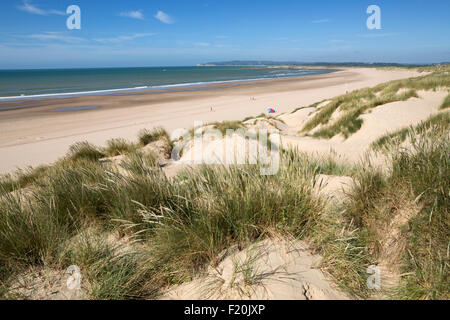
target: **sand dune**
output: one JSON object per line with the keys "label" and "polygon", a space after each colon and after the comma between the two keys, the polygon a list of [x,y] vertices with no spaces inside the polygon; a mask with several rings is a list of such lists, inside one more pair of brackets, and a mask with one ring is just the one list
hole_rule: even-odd
{"label": "sand dune", "polygon": [[299,241],[288,242],[284,240],[272,240],[268,239],[250,246],[238,252],[232,252],[215,268],[209,268],[207,273],[188,283],[168,289],[161,299],[170,300],[228,299],[287,300],[344,300],[349,299],[346,295],[330,285],[330,283],[317,268],[321,256],[311,254],[306,243]]}
{"label": "sand dune", "polygon": [[[330,139],[318,139],[310,137],[300,137],[286,136],[282,139],[284,145],[289,146],[296,147],[303,151],[314,153],[326,153],[333,151],[345,159],[356,162],[364,155],[371,143],[384,134],[406,127],[417,124],[430,116],[439,112],[439,107],[448,93],[447,91],[421,91],[418,98],[412,98],[406,101],[394,102],[385,104],[372,109],[370,113],[367,113],[360,116],[364,121],[361,128],[357,132],[346,139],[342,135],[338,135]],[[284,118],[296,119],[297,123],[290,129],[300,131],[302,127],[303,120],[307,116],[305,111],[300,110],[303,119],[298,117],[295,113]]]}

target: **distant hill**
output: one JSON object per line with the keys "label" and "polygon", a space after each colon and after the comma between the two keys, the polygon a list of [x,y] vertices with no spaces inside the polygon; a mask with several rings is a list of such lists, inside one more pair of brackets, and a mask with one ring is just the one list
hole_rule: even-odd
{"label": "distant hill", "polygon": [[[389,63],[376,63],[354,62],[308,62],[286,61],[278,61],[256,60],[235,60],[231,61],[215,62],[210,62],[203,64],[198,65],[201,66],[248,66],[252,65],[277,66],[285,65],[304,66],[328,66],[332,67],[337,66],[374,66],[378,67],[397,66],[404,66],[413,67],[424,66],[437,65],[435,64],[411,64]],[[438,64],[449,64],[448,62]]]}

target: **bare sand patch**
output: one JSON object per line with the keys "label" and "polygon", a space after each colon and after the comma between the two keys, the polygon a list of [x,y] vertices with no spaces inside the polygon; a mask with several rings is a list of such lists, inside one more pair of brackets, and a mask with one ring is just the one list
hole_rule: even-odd
{"label": "bare sand patch", "polygon": [[343,300],[348,298],[345,294],[334,288],[317,267],[322,257],[310,253],[307,245],[301,241],[289,241],[278,239],[268,239],[247,247],[240,251],[235,251],[228,254],[216,268],[210,267],[206,273],[188,283],[168,288],[161,299],[179,300],[177,299],[210,300],[230,299],[295,300]]}

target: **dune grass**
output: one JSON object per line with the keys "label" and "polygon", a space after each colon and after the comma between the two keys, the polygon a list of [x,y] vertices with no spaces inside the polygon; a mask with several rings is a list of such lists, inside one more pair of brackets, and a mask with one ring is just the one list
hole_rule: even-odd
{"label": "dune grass", "polygon": [[402,271],[407,275],[404,279],[405,284],[399,289],[400,296],[410,299],[450,299],[450,284],[448,280],[450,258],[448,250],[449,246],[450,226],[449,214],[450,210],[450,199],[448,191],[450,190],[450,168],[449,164],[450,154],[450,142],[448,134],[435,139],[433,132],[426,134],[423,140],[418,140],[413,143],[414,148],[411,152],[404,151],[394,155],[393,162],[394,171],[390,183],[395,185],[402,183],[406,185],[411,194],[411,198],[421,203],[422,209],[410,222],[410,230],[406,232],[409,239],[404,257],[405,265]]}
{"label": "dune grass", "polygon": [[105,152],[107,156],[112,157],[120,155],[122,155],[130,153],[136,150],[139,147],[134,143],[132,143],[124,139],[120,138],[116,138],[107,141],[107,145],[104,149],[104,153]]}
{"label": "dune grass", "polygon": [[300,110],[305,109],[311,108],[315,108],[319,105],[325,101],[321,101],[316,103],[315,103],[311,105],[307,106],[298,107],[291,112],[291,114],[293,114]]}
{"label": "dune grass", "polygon": [[[12,193],[0,199],[0,258],[1,280],[4,285],[9,284],[17,273],[37,266],[64,269],[70,264],[80,264],[87,275],[91,298],[134,298],[153,297],[167,284],[187,281],[199,270],[210,264],[215,264],[219,253],[228,247],[238,243],[245,244],[266,236],[273,232],[289,233],[298,237],[306,236],[318,221],[323,204],[313,193],[311,181],[319,165],[304,166],[300,156],[285,154],[279,174],[275,176],[260,176],[259,166],[202,166],[196,170],[187,170],[172,182],[167,179],[152,157],[147,157],[142,153],[136,152],[128,155],[121,165],[126,172],[114,170],[95,160],[81,158],[77,160],[67,159],[49,168],[45,176],[34,185],[33,192],[24,198]],[[138,241],[140,250],[114,259],[116,250],[98,240],[90,240],[81,233],[89,226],[98,228],[97,237],[106,232],[115,232]],[[82,242],[74,247],[67,245],[81,237]]]}
{"label": "dune grass", "polygon": [[[318,138],[331,138],[338,134],[342,134],[346,138],[360,129],[363,121],[359,116],[372,109],[380,105],[398,101],[405,101],[413,97],[418,97],[417,91],[422,90],[429,90],[446,89],[450,88],[450,80],[449,67],[445,68],[435,68],[433,73],[419,77],[393,81],[381,84],[374,87],[361,89],[335,98],[317,111],[314,117],[307,122],[300,132],[306,133],[320,126],[322,126],[311,135]],[[337,110],[341,111],[339,117],[330,123],[333,115]],[[441,108],[445,108],[446,104],[445,101]]]}
{"label": "dune grass", "polygon": [[68,158],[75,161],[80,159],[91,160],[97,160],[101,158],[106,156],[106,153],[104,152],[99,148],[93,145],[86,141],[82,142],[79,142],[72,145],[69,148],[68,154],[65,156]]}
{"label": "dune grass", "polygon": [[[450,288],[448,280],[449,257],[448,253],[449,229],[449,185],[450,168],[449,164],[450,154],[450,141],[448,131],[438,127],[441,122],[437,122],[437,126],[431,126],[419,134],[410,129],[416,138],[412,140],[410,149],[393,149],[390,155],[392,166],[391,174],[387,174],[370,167],[364,167],[356,177],[356,181],[344,209],[347,220],[353,222],[357,230],[354,234],[367,249],[373,262],[378,263],[389,252],[390,257],[398,254],[400,267],[398,271],[399,285],[385,293],[391,297],[403,299],[450,299]],[[390,230],[389,225],[400,215],[407,218],[406,222],[395,230]],[[400,234],[395,244],[387,247],[384,238],[391,233],[396,234]]]}
{"label": "dune grass", "polygon": [[[373,98],[372,102],[361,101],[356,103],[347,101],[348,98],[343,101],[338,100],[327,105],[324,109],[324,117],[320,122],[320,124],[327,124],[335,110],[339,108],[345,112],[341,116],[330,124],[314,132],[313,136],[320,138],[331,138],[338,134],[343,134],[346,138],[360,129],[364,121],[358,117],[368,110],[384,104],[399,101],[405,101],[412,97],[418,97],[415,90],[410,90],[401,94],[396,94],[388,93],[377,98]],[[361,99],[360,95],[355,99]],[[306,129],[308,124],[304,125]],[[312,121],[310,123],[315,124]]]}
{"label": "dune grass", "polygon": [[[295,150],[282,150],[280,172],[274,176],[260,176],[258,166],[206,166],[185,170],[170,182],[156,164],[154,157],[138,152],[130,153],[121,165],[125,172],[114,170],[97,161],[89,159],[67,160],[50,167],[26,199],[13,194],[0,198],[0,253],[1,287],[6,288],[13,283],[15,276],[32,267],[41,266],[62,270],[73,264],[80,266],[89,299],[125,299],[156,298],[165,286],[188,281],[206,267],[219,265],[219,253],[235,244],[242,247],[276,233],[309,240],[324,257],[321,268],[332,276],[340,286],[356,296],[364,298],[371,296],[365,285],[367,265],[377,263],[377,227],[394,216],[406,199],[421,202],[421,212],[410,221],[410,228],[405,228],[405,237],[411,240],[403,253],[405,281],[396,291],[396,298],[448,298],[449,289],[445,278],[448,273],[448,181],[449,139],[436,140],[434,134],[426,131],[428,139],[417,139],[414,151],[392,154],[393,172],[389,176],[370,167],[355,167],[336,161],[333,157],[311,158]],[[314,177],[318,174],[352,175],[357,181],[345,204],[328,207],[313,191]],[[109,241],[109,234],[116,234],[118,238]],[[10,297],[8,290],[2,289],[4,297]]]}
{"label": "dune grass", "polygon": [[445,99],[443,103],[440,107],[441,110],[445,109],[450,108],[450,93]]}
{"label": "dune grass", "polygon": [[165,139],[170,142],[171,141],[170,137],[168,133],[165,129],[161,127],[158,127],[151,130],[145,129],[141,130],[138,135],[138,138],[140,145],[145,146],[153,142],[157,141],[161,139]]}
{"label": "dune grass", "polygon": [[279,122],[285,123],[284,120],[280,119],[276,116],[270,115],[271,114],[262,113],[256,116],[253,116],[247,117],[242,120],[242,122],[245,122],[249,120],[261,118],[269,120],[273,119],[274,120],[281,121]]}
{"label": "dune grass", "polygon": [[202,167],[199,173],[186,172],[183,187],[183,198],[174,206],[165,206],[148,210],[145,219],[155,235],[151,240],[152,254],[161,269],[171,276],[170,283],[189,280],[192,276],[192,270],[201,266],[218,264],[217,258],[220,252],[235,244],[245,245],[269,235],[271,231],[289,233],[300,237],[308,234],[318,219],[322,204],[313,194],[309,183],[310,173],[302,167],[283,166],[278,176],[260,176],[258,168],[254,166],[234,167]]}
{"label": "dune grass", "polygon": [[236,130],[241,129],[245,127],[241,121],[225,121],[221,122],[216,122],[209,125],[213,125],[214,129],[220,130],[219,131],[223,134],[221,135],[225,135],[227,130]]}
{"label": "dune grass", "polygon": [[[225,137],[227,129],[228,130],[234,130],[245,129],[245,124],[241,121],[220,121],[222,122],[216,121],[218,122],[213,122],[202,125],[202,128],[209,127],[211,127],[216,130],[219,130],[223,137],[224,135]],[[194,137],[195,132],[201,127],[194,127],[189,130],[188,134],[191,138]]]}
{"label": "dune grass", "polygon": [[45,174],[48,167],[46,166],[39,166],[35,168],[31,167],[24,169],[20,169],[12,174],[8,174],[0,176],[0,196],[3,194],[26,187],[31,184],[37,180]]}
{"label": "dune grass", "polygon": [[297,163],[295,164],[305,168],[316,174],[320,174],[338,176],[352,176],[356,173],[358,169],[357,165],[352,164],[341,159],[337,159],[337,157],[333,154],[324,155],[320,156],[313,156],[304,152],[301,152],[299,149],[296,148],[292,149],[281,149],[283,156],[288,158]]}
{"label": "dune grass", "polygon": [[436,135],[439,131],[442,134],[449,131],[450,127],[450,112],[442,112],[431,116],[427,119],[414,126],[406,127],[385,135],[379,138],[371,144],[371,148],[376,151],[388,151],[406,141],[408,137],[413,140],[418,135],[422,135],[431,129]]}

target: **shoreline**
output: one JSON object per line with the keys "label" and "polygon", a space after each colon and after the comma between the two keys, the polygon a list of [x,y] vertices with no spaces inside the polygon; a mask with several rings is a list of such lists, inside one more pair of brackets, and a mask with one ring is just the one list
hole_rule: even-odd
{"label": "shoreline", "polygon": [[[143,90],[106,94],[108,95],[85,95],[62,97],[25,98],[18,101],[0,101],[0,115],[8,115],[8,112],[21,109],[28,110],[35,107],[41,107],[39,111],[49,111],[42,106],[55,107],[73,107],[91,102],[91,104],[95,104],[99,102],[105,108],[111,107],[111,105],[118,101],[128,103],[132,100],[139,100],[140,103],[169,101],[171,97],[177,99],[189,99],[207,96],[216,96],[217,91],[228,92],[234,89],[232,93],[254,89],[257,91],[262,88],[270,87],[275,91],[290,91],[292,84],[306,83],[307,81],[316,80],[340,78],[340,72],[349,72],[345,70],[341,70],[334,72],[315,75],[254,80],[243,80],[228,82],[224,82],[206,83],[202,85],[186,87],[157,88],[153,90]],[[282,86],[290,86],[283,90]],[[335,74],[339,74],[338,76],[334,77]],[[214,92],[211,94],[207,91]],[[349,79],[350,83],[353,80]]]}
{"label": "shoreline", "polygon": [[[64,155],[73,142],[86,141],[103,146],[108,139],[120,137],[134,141],[139,130],[159,126],[165,127],[170,132],[178,128],[191,128],[196,120],[205,122],[232,120],[241,120],[248,116],[254,116],[266,111],[270,107],[276,108],[277,114],[290,112],[296,108],[307,105],[364,87],[371,87],[384,82],[421,75],[417,72],[401,70],[391,71],[363,68],[345,68],[339,71],[326,74],[293,78],[273,79],[254,82],[249,81],[238,86],[223,87],[217,84],[208,86],[207,90],[162,90],[150,93],[126,94],[103,96],[30,100],[35,106],[20,108],[20,104],[15,104],[16,109],[1,111],[0,126],[2,133],[0,140],[0,173],[7,173],[19,168],[51,163]],[[89,106],[97,108],[75,111],[55,112],[55,109],[80,107]]]}

